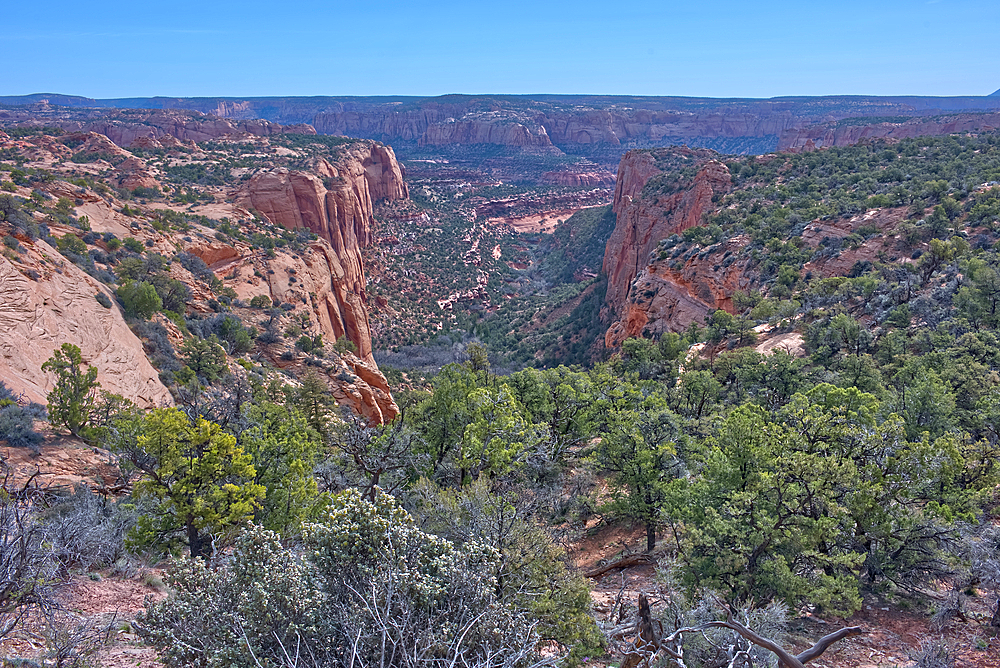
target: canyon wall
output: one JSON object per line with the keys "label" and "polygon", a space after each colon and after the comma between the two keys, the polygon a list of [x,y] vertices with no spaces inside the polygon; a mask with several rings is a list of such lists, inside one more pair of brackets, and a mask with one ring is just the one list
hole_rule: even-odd
{"label": "canyon wall", "polygon": [[1000,128],[1000,114],[995,113],[953,115],[942,117],[909,119],[896,122],[864,122],[860,118],[858,122],[846,123],[833,122],[786,130],[779,137],[778,150],[795,152],[837,146],[846,146],[873,139],[899,139],[973,132],[990,132]]}
{"label": "canyon wall", "polygon": [[466,105],[433,106],[416,110],[397,111],[391,108],[374,108],[364,111],[320,112],[311,121],[319,133],[372,138],[387,141],[417,142],[420,146],[488,144],[538,148],[558,146],[571,150],[573,146],[620,146],[627,143],[643,145],[720,137],[757,137],[774,136],[801,125],[802,121],[789,112],[769,114],[739,113],[695,113],[683,111],[656,111],[644,109],[600,109],[586,108],[561,111],[530,112],[508,109],[498,105],[496,110],[484,112],[471,103]]}
{"label": "canyon wall", "polygon": [[259,213],[275,224],[291,229],[305,228],[315,233],[328,243],[313,248],[317,262],[325,258],[324,280],[331,285],[324,292],[325,315],[320,319],[334,339],[344,335],[357,346],[361,359],[371,362],[372,347],[366,307],[366,282],[361,249],[373,243],[373,202],[382,199],[393,201],[409,197],[402,170],[391,148],[372,142],[361,142],[346,149],[336,161],[318,160],[309,172],[280,168],[257,173],[236,194],[237,204]]}
{"label": "canyon wall", "polygon": [[262,119],[229,119],[192,111],[172,109],[138,110],[97,109],[75,112],[54,110],[8,110],[0,114],[0,119],[17,124],[55,126],[69,132],[94,132],[105,136],[120,147],[158,147],[161,139],[170,138],[182,142],[201,142],[225,136],[250,135],[264,137],[285,133],[316,134],[316,130],[308,124],[283,125]]}
{"label": "canyon wall", "polygon": [[710,209],[714,195],[727,193],[731,186],[729,171],[725,165],[715,160],[704,160],[693,179],[680,190],[669,194],[650,194],[643,197],[643,189],[651,178],[662,172],[656,167],[656,153],[648,151],[629,151],[620,163],[612,209],[617,214],[617,224],[606,246],[603,269],[608,278],[606,304],[612,314],[621,313],[632,282],[648,262],[649,255],[659,241],[700,223],[702,214]]}

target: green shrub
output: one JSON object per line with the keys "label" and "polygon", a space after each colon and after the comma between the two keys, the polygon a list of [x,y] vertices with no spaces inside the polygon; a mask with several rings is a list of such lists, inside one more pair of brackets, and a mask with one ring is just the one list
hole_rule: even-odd
{"label": "green shrub", "polygon": [[168,664],[247,668],[259,665],[282,665],[285,648],[299,648],[300,655],[312,658],[308,665],[387,665],[410,668],[449,665],[520,668],[536,663],[538,638],[529,612],[497,599],[499,553],[477,541],[460,546],[423,532],[393,498],[378,491],[370,501],[353,489],[335,496],[330,510],[321,522],[307,526],[306,549],[299,553],[284,548],[278,535],[256,527],[242,534],[229,565],[213,571],[197,561],[184,561],[171,576],[172,596],[154,605],[136,622],[141,634],[159,650]]}
{"label": "green shrub", "polygon": [[83,255],[87,253],[87,245],[78,237],[73,234],[67,234],[56,241],[56,245],[59,251],[63,253],[73,253],[79,255]]}
{"label": "green shrub", "polygon": [[163,308],[163,303],[154,286],[147,282],[129,280],[122,284],[117,291],[118,298],[122,301],[126,316],[146,320]]}
{"label": "green shrub", "polygon": [[133,237],[126,237],[123,242],[126,249],[135,253],[143,253],[145,249],[142,243],[137,239]]}
{"label": "green shrub", "polygon": [[266,295],[257,295],[250,300],[249,305],[253,308],[257,308],[262,309],[271,307],[272,303],[272,299]]}

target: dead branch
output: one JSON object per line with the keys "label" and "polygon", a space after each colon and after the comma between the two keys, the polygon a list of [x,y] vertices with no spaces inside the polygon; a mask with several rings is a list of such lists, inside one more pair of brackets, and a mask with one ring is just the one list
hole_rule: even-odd
{"label": "dead branch", "polygon": [[625,569],[643,565],[650,565],[655,563],[653,557],[648,554],[638,554],[625,557],[613,563],[598,567],[585,573],[585,577],[592,578],[597,578],[611,571]]}
{"label": "dead branch", "polygon": [[[638,636],[632,641],[621,668],[635,668],[645,662],[647,666],[657,654],[662,652],[672,658],[679,668],[684,668],[683,655],[683,635],[693,633],[701,633],[710,628],[726,628],[734,631],[747,641],[771,652],[778,657],[781,668],[805,668],[805,664],[819,657],[832,645],[838,641],[866,633],[861,627],[846,627],[822,637],[810,648],[797,655],[792,654],[774,641],[762,636],[735,620],[731,609],[727,609],[727,619],[723,621],[711,621],[696,627],[684,627],[663,638],[662,627],[658,628],[652,617],[649,603],[644,594],[639,594]],[[730,665],[737,659],[734,655]]]}

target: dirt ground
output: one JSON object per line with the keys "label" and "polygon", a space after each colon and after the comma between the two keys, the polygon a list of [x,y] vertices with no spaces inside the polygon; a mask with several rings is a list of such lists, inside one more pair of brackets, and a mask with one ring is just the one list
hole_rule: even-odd
{"label": "dirt ground", "polygon": [[[154,600],[165,597],[160,570],[142,570],[132,578],[95,575],[99,580],[83,575],[74,575],[58,587],[57,600],[61,608],[59,619],[70,628],[86,623],[95,628],[110,628],[106,643],[94,643],[95,652],[89,657],[92,666],[104,668],[163,668],[155,650],[144,645],[129,625],[143,609],[147,596]],[[33,614],[0,644],[0,656],[41,661],[48,651],[43,617]]]}
{"label": "dirt ground", "polygon": [[[925,642],[942,641],[951,649],[957,668],[1000,668],[1000,636],[988,625],[989,617],[988,602],[980,598],[969,598],[969,610],[965,620],[953,619],[939,632],[931,628],[930,615],[925,611],[907,608],[906,600],[893,604],[867,597],[862,609],[848,619],[822,618],[805,613],[790,622],[786,642],[797,651],[802,651],[821,637],[845,626],[862,626],[866,634],[839,642],[808,666],[815,668],[913,668],[917,664],[913,658]],[[644,530],[618,526],[593,528],[569,547],[569,555],[575,566],[583,572],[645,550]],[[592,581],[592,597],[598,621],[606,621],[620,597],[634,610],[639,592],[654,593],[659,589],[654,565],[644,565],[621,571],[614,571]],[[610,661],[590,662],[595,666],[619,665],[620,656]]]}

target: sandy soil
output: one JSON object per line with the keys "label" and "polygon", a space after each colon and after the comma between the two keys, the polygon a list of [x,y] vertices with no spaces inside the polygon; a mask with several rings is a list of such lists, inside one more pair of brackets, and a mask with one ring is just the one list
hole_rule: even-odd
{"label": "sandy soil", "polygon": [[579,207],[563,210],[539,212],[528,216],[516,218],[510,218],[504,217],[487,219],[488,224],[505,224],[509,225],[519,232],[530,233],[543,233],[548,234],[552,233],[560,221],[564,221],[577,212],[591,207]]}

